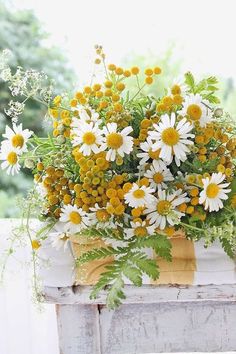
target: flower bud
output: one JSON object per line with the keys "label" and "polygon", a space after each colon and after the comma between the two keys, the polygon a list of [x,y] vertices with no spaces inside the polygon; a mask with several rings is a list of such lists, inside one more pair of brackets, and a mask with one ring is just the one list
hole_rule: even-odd
{"label": "flower bud", "polygon": [[56,142],[59,144],[64,144],[66,139],[65,138],[63,135],[59,135],[56,139]]}
{"label": "flower bud", "polygon": [[223,109],[221,108],[216,108],[214,112],[215,117],[219,118],[220,117],[223,115]]}
{"label": "flower bud", "polygon": [[32,169],[36,166],[35,165],[34,161],[30,159],[26,159],[24,163],[24,167],[29,168],[27,169]]}

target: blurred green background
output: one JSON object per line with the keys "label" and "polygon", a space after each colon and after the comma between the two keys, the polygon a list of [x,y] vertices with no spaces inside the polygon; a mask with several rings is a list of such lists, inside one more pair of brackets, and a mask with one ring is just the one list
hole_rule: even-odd
{"label": "blurred green background", "polygon": [[[60,93],[67,90],[72,91],[77,78],[64,49],[56,46],[48,46],[47,40],[51,34],[46,33],[43,26],[32,10],[12,10],[11,6],[0,3],[0,51],[7,48],[12,51],[13,55],[11,62],[11,66],[14,72],[18,65],[26,69],[31,68],[44,71],[51,78],[55,80],[55,93]],[[165,53],[157,57],[154,53],[149,52],[142,56],[134,54],[125,57],[120,64],[127,68],[135,64],[143,68],[158,65],[163,68],[164,75],[158,79],[158,83],[154,88],[156,94],[163,93],[164,86],[169,85],[182,71],[183,60],[180,57],[173,62],[175,55],[175,45],[170,44]],[[20,211],[17,207],[17,198],[26,194],[32,183],[32,178],[26,169],[19,174],[13,177],[8,176],[5,172],[0,170],[0,217],[16,217],[20,216]],[[29,101],[21,119],[25,128],[29,128],[37,134],[42,136],[48,128],[43,120],[45,112],[44,107],[40,106],[37,102]],[[235,117],[236,115],[236,90],[232,78],[219,78],[221,82],[220,87],[219,95],[222,101],[222,106]],[[0,135],[4,132],[6,124],[12,125],[9,119],[4,115],[4,110],[11,98],[10,93],[5,83],[0,82]],[[202,76],[209,73],[205,72]]]}

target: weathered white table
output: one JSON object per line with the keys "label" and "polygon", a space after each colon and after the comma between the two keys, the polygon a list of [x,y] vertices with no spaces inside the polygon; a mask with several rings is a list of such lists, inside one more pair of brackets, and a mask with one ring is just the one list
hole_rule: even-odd
{"label": "weathered white table", "polygon": [[105,305],[105,293],[101,294],[97,300],[89,300],[90,287],[81,286],[62,288],[45,288],[45,302],[56,304],[61,354],[131,354],[173,352],[213,352],[236,351],[236,285],[209,285],[207,286],[178,287],[168,286],[145,286],[138,288],[126,286],[127,298],[122,306],[114,311],[109,311]]}

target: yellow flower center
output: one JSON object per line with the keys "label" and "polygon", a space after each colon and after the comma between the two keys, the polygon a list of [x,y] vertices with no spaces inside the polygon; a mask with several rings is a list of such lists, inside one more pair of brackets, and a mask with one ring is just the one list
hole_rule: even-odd
{"label": "yellow flower center", "polygon": [[18,157],[17,159],[17,154],[14,152],[10,152],[7,157],[7,160],[10,165],[14,165],[17,163]]}
{"label": "yellow flower center", "polygon": [[171,127],[167,128],[162,132],[162,141],[167,145],[172,146],[176,145],[179,141],[180,137],[178,132],[175,128]]}
{"label": "yellow flower center", "polygon": [[175,84],[171,89],[172,96],[173,95],[177,95],[181,94],[181,90],[180,86]]}
{"label": "yellow flower center", "polygon": [[196,121],[200,119],[202,115],[202,110],[199,105],[195,104],[190,104],[192,105],[189,105],[187,109],[187,113],[190,117],[192,120]]}
{"label": "yellow flower center", "polygon": [[106,210],[97,210],[96,212],[96,216],[99,221],[106,221],[108,220],[110,216]]}
{"label": "yellow flower center", "polygon": [[135,190],[133,193],[133,197],[137,199],[140,199],[144,197],[145,196],[145,192],[143,190],[139,189]]}
{"label": "yellow flower center", "polygon": [[147,235],[147,231],[146,227],[138,226],[140,227],[135,228],[134,231],[135,236],[142,237]]}
{"label": "yellow flower center", "polygon": [[158,172],[159,173],[155,173],[153,176],[153,179],[156,184],[158,184],[162,182],[164,178],[162,174]]}
{"label": "yellow flower center", "polygon": [[160,153],[160,149],[156,150],[157,151],[152,151],[152,149],[149,149],[149,150],[148,154],[151,159],[156,160],[159,158]]}
{"label": "yellow flower center", "polygon": [[74,224],[80,224],[82,220],[82,219],[79,213],[75,211],[71,211],[73,212],[70,212],[69,217],[70,222]]}
{"label": "yellow flower center", "polygon": [[170,210],[171,204],[169,201],[165,200],[160,200],[157,204],[157,210],[158,214],[162,215],[166,215],[168,214]]}
{"label": "yellow flower center", "polygon": [[17,134],[13,136],[12,139],[12,144],[15,148],[20,147],[18,148],[22,148],[24,144],[24,138],[21,134]]}
{"label": "yellow flower center", "polygon": [[91,145],[95,143],[96,139],[96,135],[95,137],[94,133],[90,132],[86,132],[83,136],[83,143],[88,144],[86,145]]}
{"label": "yellow flower center", "polygon": [[207,197],[210,198],[215,198],[218,194],[220,190],[219,186],[218,185],[214,183],[210,183],[207,187],[206,192]]}
{"label": "yellow flower center", "polygon": [[106,139],[107,143],[107,146],[112,149],[118,149],[122,146],[123,142],[123,138],[121,134],[117,133],[112,133],[108,134]]}

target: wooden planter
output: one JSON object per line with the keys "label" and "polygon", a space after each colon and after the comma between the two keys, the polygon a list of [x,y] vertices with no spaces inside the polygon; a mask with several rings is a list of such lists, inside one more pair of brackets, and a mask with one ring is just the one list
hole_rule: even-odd
{"label": "wooden planter", "polygon": [[[189,241],[181,239],[173,239],[173,263],[171,264],[158,260],[162,270],[160,280],[151,285],[149,280],[144,279],[144,286],[137,288],[127,284],[125,290],[127,297],[122,306],[114,311],[109,311],[105,305],[105,295],[104,291],[95,301],[88,298],[92,287],[88,284],[94,284],[103,270],[105,265],[113,259],[97,261],[90,266],[86,265],[77,270],[73,268],[73,257],[70,251],[64,252],[50,249],[50,258],[55,260],[51,270],[44,271],[45,295],[45,302],[56,304],[61,354],[135,354],[169,352],[220,352],[236,350],[236,278],[235,263],[226,256],[219,244],[215,244],[206,251],[201,242],[194,245]],[[74,249],[74,256],[78,256],[89,249],[101,245],[101,240],[95,240],[88,244],[86,239],[77,240]],[[62,278],[59,271],[62,258],[67,272],[67,277]],[[70,286],[75,283],[81,285]]]}
{"label": "wooden planter", "polygon": [[[72,286],[75,280],[74,258],[70,250],[65,251],[53,249],[49,244],[45,244],[41,251],[40,257],[50,260],[51,266],[42,265],[41,273],[44,284],[44,294],[45,302],[56,305],[58,323],[60,354],[136,354],[168,352],[215,352],[236,351],[236,338],[235,334],[236,322],[236,277],[235,264],[225,256],[219,245],[214,245],[206,251],[202,246],[195,250],[195,257],[197,268],[194,272],[194,285],[153,285],[147,284],[138,289],[126,284],[125,291],[127,298],[122,306],[114,311],[109,311],[105,305],[105,295],[103,291],[96,300],[90,300],[89,295],[91,290],[91,286]],[[2,220],[1,226],[10,233],[13,228],[20,224],[20,220]],[[196,285],[205,279],[209,279],[207,284]],[[32,228],[38,229],[37,223],[32,222]],[[208,283],[212,279],[213,285]]]}

